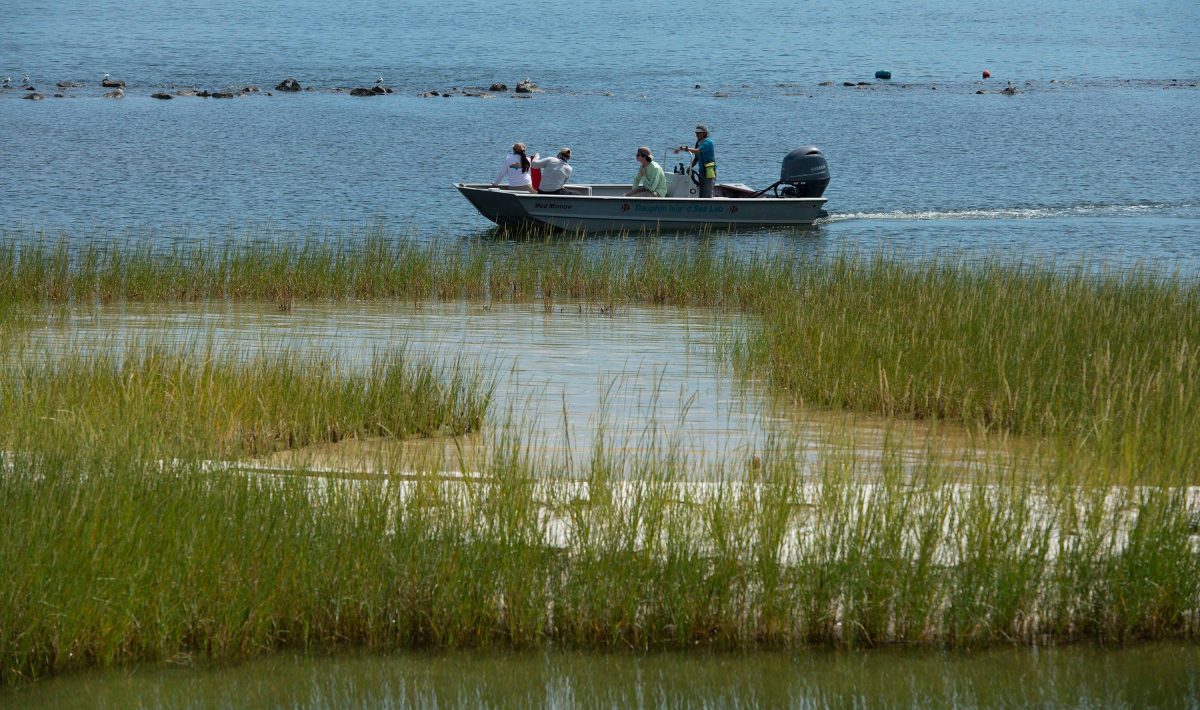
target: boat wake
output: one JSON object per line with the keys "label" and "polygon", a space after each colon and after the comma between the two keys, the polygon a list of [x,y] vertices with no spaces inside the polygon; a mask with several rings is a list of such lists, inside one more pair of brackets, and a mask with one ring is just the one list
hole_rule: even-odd
{"label": "boat wake", "polygon": [[915,221],[938,220],[1029,220],[1084,217],[1103,217],[1174,216],[1194,218],[1200,216],[1195,211],[1197,205],[1188,203],[1147,203],[1118,205],[1090,204],[1061,207],[1021,207],[989,209],[933,210],[918,211],[906,210],[871,212],[832,213],[818,221],[824,224],[857,220],[896,220]]}

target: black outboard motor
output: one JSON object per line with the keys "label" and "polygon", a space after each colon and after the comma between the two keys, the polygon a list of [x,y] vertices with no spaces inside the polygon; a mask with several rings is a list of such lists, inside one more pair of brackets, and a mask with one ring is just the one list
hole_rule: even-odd
{"label": "black outboard motor", "polygon": [[828,163],[819,149],[814,146],[805,146],[793,150],[785,156],[782,163],[779,194],[784,197],[821,197],[828,184],[830,179]]}

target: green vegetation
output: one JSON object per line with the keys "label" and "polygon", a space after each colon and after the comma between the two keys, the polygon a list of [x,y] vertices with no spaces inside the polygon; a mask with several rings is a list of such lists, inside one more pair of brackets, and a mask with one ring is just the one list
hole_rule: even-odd
{"label": "green vegetation", "polygon": [[[752,465],[725,463],[712,486],[685,483],[696,471],[668,445],[639,454],[612,454],[602,442],[575,469],[531,452],[538,435],[498,423],[472,482],[448,481],[437,472],[346,481],[214,468],[207,462],[356,437],[479,430],[491,391],[487,378],[459,367],[380,356],[366,371],[343,371],[330,361],[288,354],[249,357],[141,346],[111,352],[45,356],[11,344],[0,357],[0,684],[90,665],[196,656],[228,660],[282,649],[575,646],[593,648],[797,648],[805,645],[964,644],[1195,638],[1200,631],[1200,557],[1187,485],[1200,482],[1200,283],[1178,277],[989,263],[733,253],[703,241],[401,244],[368,235],[364,238],[154,252],[121,247],[80,249],[14,242],[0,249],[0,331],[24,328],[47,312],[111,302],[240,299],[274,302],[286,312],[297,299],[473,299],[665,304],[736,309],[754,317],[728,350],[738,368],[763,374],[778,393],[820,406],[963,422],[969,427],[1043,437],[1045,458],[1032,463],[1002,458],[969,472],[932,454],[918,466],[903,462],[904,441],[887,444],[882,464],[830,449],[813,458],[780,441]],[[402,461],[383,461],[375,470],[413,473]]]}
{"label": "green vegetation", "polygon": [[282,352],[241,357],[233,353],[217,353],[210,346],[192,351],[133,344],[115,354],[108,349],[92,354],[50,355],[11,354],[0,368],[0,405],[7,414],[0,421],[0,439],[15,450],[41,449],[65,442],[101,451],[140,447],[153,456],[203,456],[217,458],[264,454],[281,449],[336,442],[344,438],[455,435],[480,430],[492,389],[479,374],[456,365],[444,369],[424,360],[408,361],[401,352],[378,356],[367,368],[346,369],[326,356]]}
{"label": "green vegetation", "polygon": [[810,467],[785,448],[770,453],[753,484],[742,483],[745,472],[729,468],[725,484],[684,484],[678,479],[689,464],[666,451],[616,459],[598,449],[578,474],[583,482],[538,478],[548,467],[511,437],[478,465],[479,483],[449,482],[432,474],[415,481],[377,478],[359,482],[206,470],[197,460],[160,464],[122,452],[9,455],[0,485],[0,566],[0,680],[10,683],[72,668],[140,660],[235,659],[283,649],[515,647],[796,649],[808,645],[1048,643],[1076,640],[1120,642],[1144,638],[1195,638],[1200,629],[1196,608],[1200,561],[1190,540],[1186,504],[1178,489],[1117,489],[1007,482],[958,487],[932,463],[913,472],[892,461],[879,473],[831,453]]}
{"label": "green vegetation", "polygon": [[387,239],[372,232],[296,242],[252,242],[161,251],[123,246],[69,248],[63,244],[14,238],[0,250],[0,305],[17,306],[232,298],[274,302],[285,312],[297,299],[478,299],[554,302],[577,299],[604,304],[640,303],[729,308],[759,316],[759,325],[731,347],[739,366],[763,373],[782,391],[813,405],[899,416],[946,419],[993,430],[1055,437],[1073,451],[1123,468],[1134,478],[1164,474],[1200,483],[1200,402],[1200,281],[1142,271],[1110,272],[947,260],[922,263],[880,256],[815,258],[779,253],[738,254],[709,242],[667,240],[546,243],[423,243]]}

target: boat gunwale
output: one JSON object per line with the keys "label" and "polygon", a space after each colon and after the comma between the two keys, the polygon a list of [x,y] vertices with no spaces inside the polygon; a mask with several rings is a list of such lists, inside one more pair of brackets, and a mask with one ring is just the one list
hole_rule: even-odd
{"label": "boat gunwale", "polygon": [[[610,200],[668,201],[672,202],[721,200],[731,202],[760,203],[765,200],[775,203],[790,203],[823,204],[827,202],[827,197],[779,197],[775,196],[745,197],[734,197],[718,196],[708,197],[632,196],[610,195],[552,194],[532,193],[506,189],[488,184],[454,183],[454,187],[460,190],[475,190],[492,194],[501,194],[510,195],[518,199],[563,199]],[[621,183],[613,184],[595,183],[597,184],[581,184],[576,186],[625,188],[629,186]]]}

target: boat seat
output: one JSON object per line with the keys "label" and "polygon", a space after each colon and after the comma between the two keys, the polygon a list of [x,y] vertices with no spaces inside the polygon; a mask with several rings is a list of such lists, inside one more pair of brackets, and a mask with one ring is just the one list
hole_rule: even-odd
{"label": "boat seat", "polygon": [[689,176],[676,173],[667,173],[666,175],[668,186],[666,197],[694,197],[698,195],[698,191],[691,192],[695,187]]}
{"label": "boat seat", "polygon": [[563,189],[567,194],[587,196],[592,196],[592,187],[589,185],[566,185]]}

